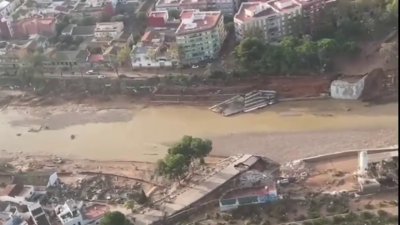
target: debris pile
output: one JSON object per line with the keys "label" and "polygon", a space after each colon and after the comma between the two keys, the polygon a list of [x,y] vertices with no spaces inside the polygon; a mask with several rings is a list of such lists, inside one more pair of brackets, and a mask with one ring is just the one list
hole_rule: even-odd
{"label": "debris pile", "polygon": [[277,92],[269,90],[255,90],[242,95],[238,95],[211,107],[209,109],[213,111],[221,114],[224,116],[229,116],[243,112],[245,113],[254,111],[255,110],[263,108],[269,105],[275,104],[277,100]]}
{"label": "debris pile", "polygon": [[283,177],[294,177],[298,179],[306,179],[310,172],[310,168],[307,167],[304,161],[300,160],[295,160],[282,165],[280,168],[282,178]]}
{"label": "debris pile", "polygon": [[382,68],[377,68],[379,69],[375,69],[368,73],[364,83],[364,88],[361,95],[360,99],[363,101],[372,102],[379,102],[384,100],[397,99],[397,75],[393,75],[399,73],[395,71],[386,73]]}
{"label": "debris pile", "polygon": [[49,200],[50,203],[59,203],[67,200],[68,199],[74,199],[90,201],[106,201],[110,203],[115,203],[122,204],[129,200],[134,200],[139,203],[144,202],[146,197],[142,188],[141,183],[137,182],[132,183],[130,180],[129,185],[118,185],[116,184],[119,178],[105,175],[95,175],[97,176],[88,177],[79,180],[75,186],[70,186],[62,184],[58,187],[52,188],[52,194]]}

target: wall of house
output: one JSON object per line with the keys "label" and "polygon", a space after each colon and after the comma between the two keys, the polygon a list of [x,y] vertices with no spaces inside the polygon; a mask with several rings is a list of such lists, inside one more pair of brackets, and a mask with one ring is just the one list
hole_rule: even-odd
{"label": "wall of house", "polygon": [[359,99],[361,95],[364,88],[365,78],[365,77],[354,83],[352,83],[345,81],[340,80],[336,80],[331,83],[330,89],[331,97],[335,99],[354,100],[355,100]]}
{"label": "wall of house", "polygon": [[171,61],[167,60],[162,60],[154,61],[148,58],[147,55],[136,55],[134,58],[132,57],[131,63],[133,68],[151,68],[166,67],[170,67],[173,65]]}

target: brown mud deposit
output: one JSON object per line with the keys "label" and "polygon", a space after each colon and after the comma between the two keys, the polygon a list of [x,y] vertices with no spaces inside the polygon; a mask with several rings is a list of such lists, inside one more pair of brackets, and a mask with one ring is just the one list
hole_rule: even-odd
{"label": "brown mud deposit", "polygon": [[[22,151],[30,154],[54,154],[62,156],[106,160],[132,160],[153,162],[164,156],[169,145],[177,141],[184,135],[190,135],[209,138],[214,142],[213,155],[229,155],[237,153],[255,153],[264,155],[280,161],[318,154],[364,147],[378,147],[397,144],[397,103],[368,107],[359,102],[330,101],[288,102],[277,104],[264,111],[226,118],[212,112],[203,107],[168,107],[145,107],[138,105],[127,105],[116,102],[106,104],[105,108],[120,108],[109,110],[99,110],[99,106],[93,107],[85,105],[66,105],[50,107],[32,108],[27,107],[7,108],[0,112],[0,147],[10,152]],[[296,113],[292,116],[285,116],[285,113]],[[122,109],[124,105],[127,109]]]}

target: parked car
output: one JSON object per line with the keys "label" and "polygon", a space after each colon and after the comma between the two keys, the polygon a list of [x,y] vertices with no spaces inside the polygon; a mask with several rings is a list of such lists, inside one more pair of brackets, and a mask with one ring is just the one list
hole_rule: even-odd
{"label": "parked car", "polygon": [[103,79],[107,76],[103,75],[98,75],[97,78],[99,79]]}
{"label": "parked car", "polygon": [[118,78],[127,78],[128,76],[124,74],[120,74],[119,73]]}
{"label": "parked car", "polygon": [[88,75],[94,75],[95,74],[94,70],[90,70],[85,73]]}
{"label": "parked car", "polygon": [[199,65],[192,65],[192,68],[195,69],[199,68]]}

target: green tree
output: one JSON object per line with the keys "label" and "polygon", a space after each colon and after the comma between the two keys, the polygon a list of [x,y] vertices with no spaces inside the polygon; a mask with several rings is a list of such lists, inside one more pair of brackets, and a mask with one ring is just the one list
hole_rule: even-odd
{"label": "green tree", "polygon": [[264,40],[264,31],[258,27],[251,27],[246,30],[245,29],[244,36],[246,38],[256,38],[260,40]]}
{"label": "green tree", "polygon": [[117,15],[112,17],[111,17],[110,21],[113,22],[119,21],[123,22],[125,20],[125,16],[123,15]]}
{"label": "green tree", "polygon": [[171,178],[178,178],[184,174],[187,170],[189,165],[188,164],[189,162],[184,155],[180,154],[168,154],[164,160],[165,162],[165,169],[164,173],[170,177]]}
{"label": "green tree", "polygon": [[132,211],[130,212],[134,212],[135,206],[135,201],[133,200],[127,200],[129,201],[125,202],[124,206],[128,209]]}
{"label": "green tree", "polygon": [[265,51],[265,45],[262,39],[254,38],[246,38],[236,47],[234,52],[235,56],[236,59],[241,67],[252,72],[256,72],[261,70],[262,66],[260,63],[260,59],[262,58]]}
{"label": "green tree", "polygon": [[235,28],[234,25],[234,23],[233,22],[229,22],[225,24],[225,28],[228,33],[233,33]]}
{"label": "green tree", "polygon": [[118,62],[121,64],[119,65],[124,65],[129,58],[130,54],[130,50],[131,51],[129,47],[126,47],[122,48],[118,54]]}
{"label": "green tree", "polygon": [[96,18],[90,16],[86,16],[77,22],[79,26],[80,25],[84,26],[95,25],[96,23]]}
{"label": "green tree", "polygon": [[126,219],[125,215],[118,211],[113,211],[115,212],[110,212],[106,214],[103,218],[100,223],[102,225],[129,225],[131,224],[127,218]]}
{"label": "green tree", "polygon": [[170,9],[172,10],[168,10],[168,14],[169,18],[178,19],[180,18],[180,11],[175,9]]}
{"label": "green tree", "polygon": [[332,57],[336,52],[338,46],[336,41],[333,39],[325,38],[323,39],[322,39],[317,42],[318,50],[318,55],[321,67],[322,68],[323,68],[329,63],[332,58]]}
{"label": "green tree", "polygon": [[139,21],[144,22],[147,20],[147,16],[145,12],[139,12],[136,16],[136,17]]}
{"label": "green tree", "polygon": [[63,29],[69,25],[71,21],[70,22],[70,17],[68,16],[64,16],[62,20],[56,24],[56,29],[55,27],[57,35],[60,35]]}

